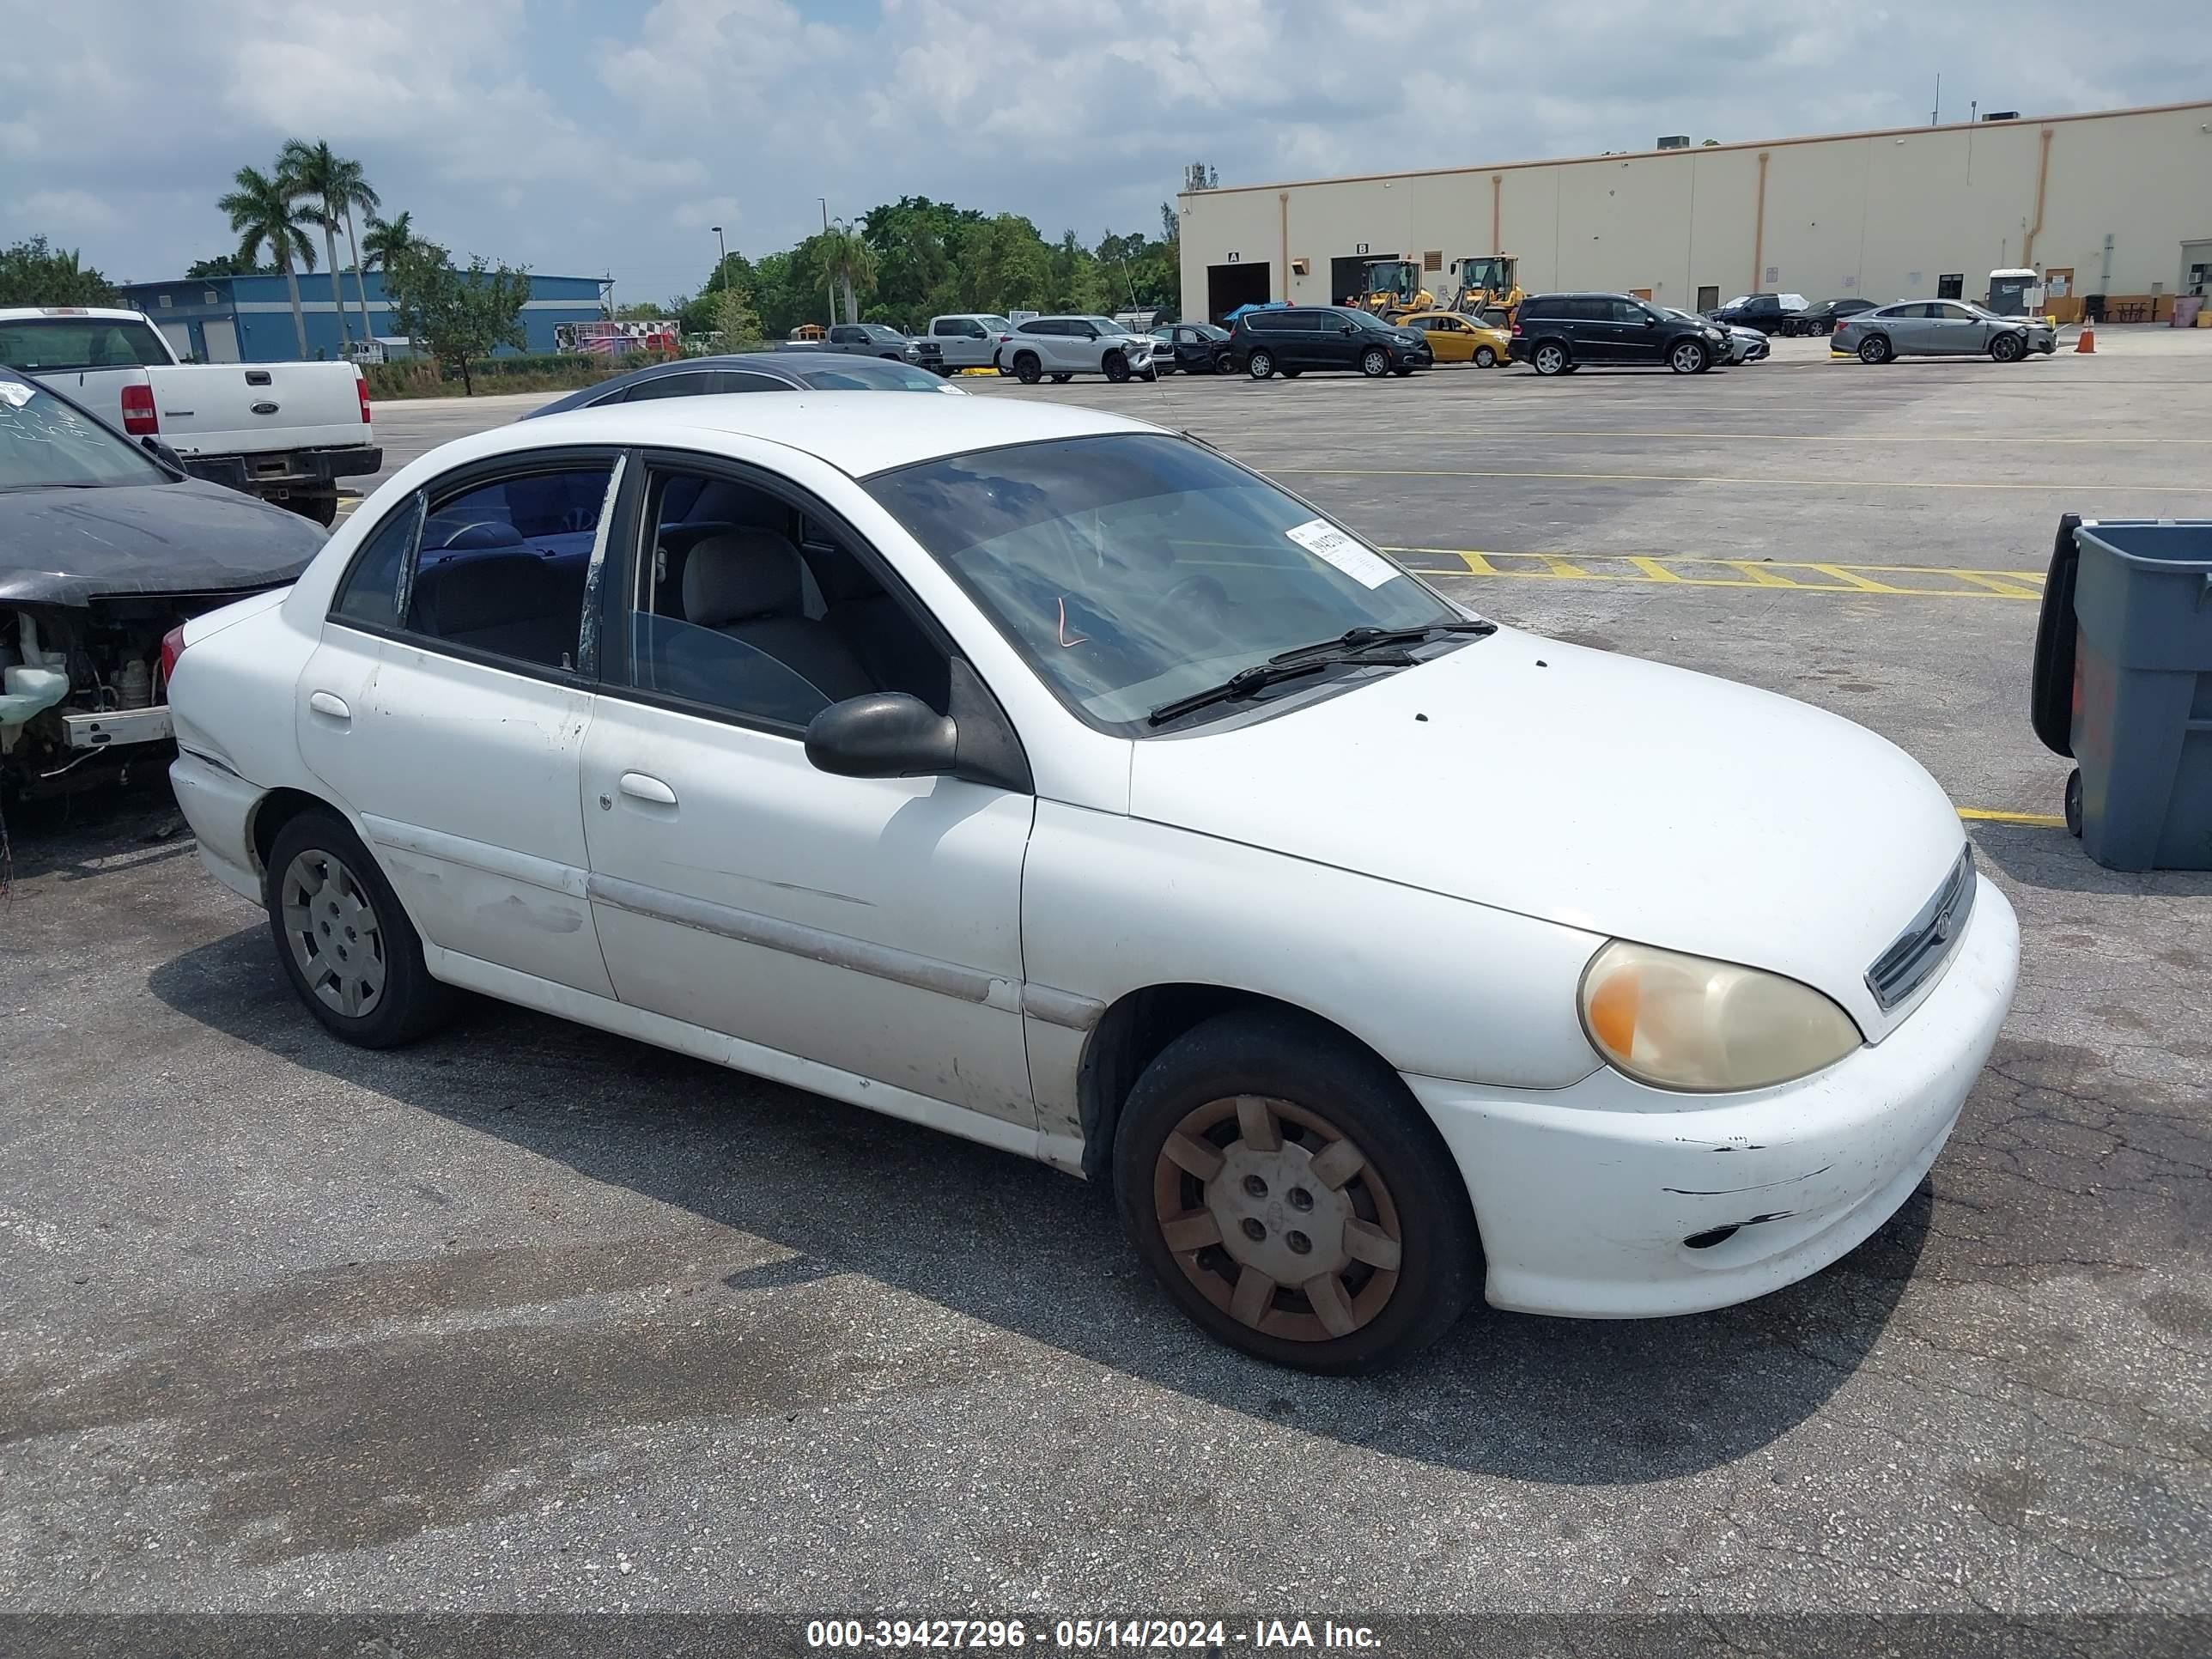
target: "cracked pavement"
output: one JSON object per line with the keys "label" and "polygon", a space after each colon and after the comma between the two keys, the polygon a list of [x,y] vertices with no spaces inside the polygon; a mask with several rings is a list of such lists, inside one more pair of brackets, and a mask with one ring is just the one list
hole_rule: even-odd
{"label": "cracked pavement", "polygon": [[[528,1013],[480,1004],[439,1038],[380,1055],[336,1045],[293,1004],[256,914],[198,871],[157,777],[117,794],[12,815],[16,888],[0,933],[0,1605],[20,1611],[633,1610],[1428,1613],[1499,1612],[2212,1613],[2212,876],[2103,872],[2061,830],[1971,824],[1981,864],[2018,908],[2025,960],[2014,1013],[1932,1177],[1866,1246],[1812,1279],[1746,1306],[1682,1320],[1591,1325],[1480,1312],[1407,1371],[1349,1383],[1279,1373],[1214,1348],[1174,1317],[1122,1243],[1104,1196],[1037,1165]],[[2144,435],[2212,431],[2203,364],[2125,337],[2098,358],[2027,364],[1771,365],[1695,382],[1590,374],[1559,387],[1470,369],[1402,384],[1200,382],[1036,392],[1173,419],[1262,467],[1328,453],[1350,472],[1294,482],[1378,542],[1520,550],[1790,547],[1799,557],[2040,568],[2058,512],[2212,514],[2212,495],[2145,494]],[[1464,578],[1450,590],[1515,623],[1762,684],[1861,720],[1906,747],[1966,806],[2056,813],[2066,768],[2027,728],[2032,603]],[[1787,475],[1808,463],[1760,433],[1850,434],[1867,477],[1932,483],[1909,498],[1700,483],[1384,477],[1390,467]],[[1946,493],[1988,462],[1943,439],[2053,422],[2118,442],[2075,447],[2014,491]],[[379,414],[397,453],[407,418]]]}

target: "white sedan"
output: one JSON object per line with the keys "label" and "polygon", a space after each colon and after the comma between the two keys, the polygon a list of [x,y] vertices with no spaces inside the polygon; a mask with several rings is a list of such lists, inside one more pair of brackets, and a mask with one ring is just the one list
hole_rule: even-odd
{"label": "white sedan", "polygon": [[406,466],[333,537],[296,585],[197,618],[165,642],[179,756],[172,775],[209,870],[266,911],[281,965],[313,1017],[347,1042],[389,1046],[428,1032],[462,987],[941,1128],[1112,1183],[1132,1241],[1176,1303],[1217,1338],[1282,1364],[1349,1372],[1398,1360],[1445,1331],[1479,1291],[1499,1308],[1604,1318],[1692,1312],[1774,1291],[1838,1258],[1882,1224],[1930,1168],[1988,1054],[2013,993],[2018,933],[1940,787],[1898,749],[1854,724],[1759,690],[1494,626],[1464,611],[1315,508],[1196,441],[1129,419],[1037,403],[802,393],[672,400],[532,420],[450,444]]}

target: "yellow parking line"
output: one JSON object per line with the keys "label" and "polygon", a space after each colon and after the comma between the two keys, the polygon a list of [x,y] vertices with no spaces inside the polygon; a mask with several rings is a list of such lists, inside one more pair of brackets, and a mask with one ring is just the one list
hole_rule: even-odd
{"label": "yellow parking line", "polygon": [[1873,580],[1835,564],[1818,563],[1808,567],[1851,586],[1859,591],[1878,593],[1893,594],[1911,591]]}
{"label": "yellow parking line", "polygon": [[1996,810],[1961,807],[1956,809],[1957,816],[1963,820],[2042,828],[2065,828],[2065,819],[2060,816],[2014,812]]}
{"label": "yellow parking line", "polygon": [[2138,493],[2182,494],[2212,499],[2212,489],[2202,485],[2087,483],[2073,479],[2029,482],[1955,481],[1763,477],[1742,474],[1722,476],[1484,469],[1402,469],[1267,465],[1269,474],[1294,477],[1404,477],[1597,482],[1646,482],[1673,484],[1746,485],[1862,489],[2078,492],[2103,489]]}
{"label": "yellow parking line", "polygon": [[1538,554],[1534,556],[1542,561],[1551,574],[1560,578],[1575,579],[1585,576],[1588,573],[1563,556],[1550,554]]}
{"label": "yellow parking line", "polygon": [[1983,572],[1962,570],[1954,573],[1963,580],[1986,586],[2005,597],[2040,598],[2039,592],[2024,591],[2015,583]]}
{"label": "yellow parking line", "polygon": [[1742,573],[1752,585],[1775,587],[1795,587],[1802,585],[1781,576],[1771,569],[1769,563],[1739,560],[1717,562]]}
{"label": "yellow parking line", "polygon": [[1382,550],[1402,560],[1449,559],[1456,565],[1413,563],[1411,568],[1431,576],[1480,576],[1807,592],[1891,598],[1965,598],[2039,599],[2043,573],[1889,565],[1847,566],[1831,562],[1750,560],[1706,555],[1654,556],[1590,552],[1508,552],[1446,548],[1395,546]]}
{"label": "yellow parking line", "polygon": [[1655,581],[1663,583],[1674,583],[1683,580],[1680,575],[1659,562],[1657,559],[1645,556],[1630,556],[1627,562],[1643,572]]}

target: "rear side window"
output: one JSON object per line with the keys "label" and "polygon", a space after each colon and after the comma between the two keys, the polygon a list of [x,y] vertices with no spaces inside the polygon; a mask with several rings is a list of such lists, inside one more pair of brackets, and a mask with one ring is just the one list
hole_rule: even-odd
{"label": "rear side window", "polygon": [[173,362],[149,322],[59,317],[42,317],[0,323],[0,364],[32,373],[168,365]]}
{"label": "rear side window", "polygon": [[1291,331],[1318,331],[1327,324],[1334,320],[1328,313],[1313,310],[1294,310],[1280,313],[1285,319],[1281,325],[1285,330]]}
{"label": "rear side window", "polygon": [[716,376],[713,372],[701,371],[658,377],[642,381],[630,388],[623,399],[626,403],[707,394],[717,391]]}
{"label": "rear side window", "polygon": [[1564,315],[1563,301],[1555,296],[1534,296],[1526,301],[1522,309],[1525,316],[1531,318],[1551,318]]}
{"label": "rear side window", "polygon": [[332,608],[333,617],[381,629],[398,627],[402,574],[409,568],[426,500],[419,492],[386,518],[358,554],[345,576]]}

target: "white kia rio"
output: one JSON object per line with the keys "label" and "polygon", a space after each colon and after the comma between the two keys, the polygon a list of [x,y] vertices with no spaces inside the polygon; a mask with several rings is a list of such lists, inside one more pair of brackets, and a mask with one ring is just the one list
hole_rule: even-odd
{"label": "white kia rio", "polygon": [[677,400],[551,416],[448,444],[400,471],[334,535],[297,584],[194,619],[167,641],[179,798],[212,872],[266,910],[280,962],[310,1012],[345,1041],[388,1046],[426,1033],[465,988],[1109,1179],[1133,1242],[1175,1302],[1217,1338],[1282,1364],[1348,1372],[1399,1360],[1445,1331],[1478,1291],[1502,1308],[1599,1318],[1687,1313],[1769,1292],[1835,1261],[1893,1214],[1935,1161],[1992,1045],[2015,982],[2017,930],[1939,787],[1890,743],[1837,717],[1746,687],[1496,627],[1457,607],[1318,511],[1201,444],[1132,420],[1028,402],[801,393]]}

